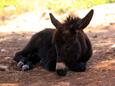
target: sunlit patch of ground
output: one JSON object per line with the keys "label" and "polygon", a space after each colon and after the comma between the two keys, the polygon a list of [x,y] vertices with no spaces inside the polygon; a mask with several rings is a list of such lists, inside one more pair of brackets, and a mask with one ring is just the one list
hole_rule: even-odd
{"label": "sunlit patch of ground", "polygon": [[96,69],[101,69],[114,70],[115,72],[115,59],[111,59],[113,60],[109,60],[103,61],[101,62],[96,65],[95,66]]}
{"label": "sunlit patch of ground", "polygon": [[13,83],[4,83],[0,84],[0,86],[19,86],[19,84],[17,83],[11,84]]}

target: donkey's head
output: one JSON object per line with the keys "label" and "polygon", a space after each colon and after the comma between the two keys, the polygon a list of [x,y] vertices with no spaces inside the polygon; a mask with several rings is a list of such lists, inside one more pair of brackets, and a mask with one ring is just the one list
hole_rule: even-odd
{"label": "donkey's head", "polygon": [[[59,22],[50,12],[50,16],[52,24],[56,27],[55,33],[54,33],[52,41],[54,41],[52,42],[56,45],[57,55],[58,53],[57,58],[56,69],[58,74],[63,75],[67,74],[66,73],[66,67],[67,63],[72,63],[70,62],[74,63],[78,60],[75,60],[80,57],[80,55],[79,57],[81,51],[80,51],[79,47],[78,49],[79,45],[79,42],[81,39],[83,44],[80,44],[84,46],[85,44],[83,43],[84,39],[85,38],[81,35],[84,33],[83,30],[90,22],[92,18],[93,14],[94,11],[92,10],[83,18],[82,19],[78,17],[72,16],[67,17],[67,18],[63,23]],[[77,45],[78,47],[76,47]],[[66,62],[66,66],[65,64]]]}
{"label": "donkey's head", "polygon": [[89,24],[92,18],[94,11],[92,10],[83,18],[82,19],[78,17],[72,16],[67,17],[67,19],[62,23],[57,20],[53,15],[53,14],[50,13],[50,16],[52,24],[56,27],[56,30],[54,35],[53,42],[58,43],[59,42],[60,45],[60,42],[59,41],[64,42],[70,42],[74,41],[76,33],[76,32],[81,31]]}

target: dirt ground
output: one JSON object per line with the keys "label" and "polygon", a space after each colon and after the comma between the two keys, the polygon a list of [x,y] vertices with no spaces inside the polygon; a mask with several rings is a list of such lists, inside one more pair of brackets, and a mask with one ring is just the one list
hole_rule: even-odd
{"label": "dirt ground", "polygon": [[91,59],[89,60],[88,65],[86,72],[71,72],[71,71],[66,75],[68,76],[62,77],[58,76],[55,72],[50,72],[46,70],[45,70],[38,65],[33,69],[29,71],[25,72],[24,71],[20,71],[16,68],[16,64],[12,59],[15,53],[23,48],[29,40],[33,33],[29,32],[14,32],[10,33],[4,32],[0,32],[0,74],[0,86],[115,86],[115,24],[111,24],[108,26],[103,26],[101,25],[94,28],[95,27],[91,27],[87,28],[86,32],[88,35],[92,43],[93,47],[93,55]]}
{"label": "dirt ground", "polygon": [[[33,69],[29,71],[23,72],[25,71],[20,71],[16,68],[16,64],[12,59],[16,52],[22,49],[27,43],[32,35],[36,33],[36,32],[33,31],[39,31],[38,27],[43,27],[51,24],[51,22],[47,21],[48,22],[43,23],[38,22],[37,18],[32,13],[31,15],[25,14],[20,16],[22,17],[19,17],[12,22],[10,21],[11,22],[7,25],[1,25],[1,21],[0,24],[0,86],[115,86],[115,24],[114,19],[115,21],[115,15],[104,15],[107,17],[102,17],[105,16],[101,13],[98,12],[107,12],[108,11],[103,11],[103,9],[100,11],[100,6],[97,13],[95,9],[95,14],[98,13],[99,13],[94,19],[94,23],[91,23],[94,25],[96,21],[101,25],[90,26],[85,30],[90,39],[92,43],[93,49],[93,55],[91,59],[89,60],[86,72],[73,72],[69,71],[67,75],[68,76],[63,77],[57,76],[55,72],[50,72],[44,69],[38,65]],[[106,23],[111,21],[111,19],[113,23],[106,24]],[[112,9],[111,12],[112,13],[114,12],[112,7],[109,7]],[[42,24],[46,24],[44,25],[38,26],[42,23]],[[31,18],[31,17],[35,17],[36,18]],[[111,18],[109,17],[112,16]],[[109,19],[104,19],[107,18]],[[36,27],[38,28],[33,28]]]}

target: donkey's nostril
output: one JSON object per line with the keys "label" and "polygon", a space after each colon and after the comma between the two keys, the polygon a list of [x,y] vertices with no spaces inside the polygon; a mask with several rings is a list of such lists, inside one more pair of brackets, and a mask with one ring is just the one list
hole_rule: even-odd
{"label": "donkey's nostril", "polygon": [[65,76],[67,73],[68,69],[66,68],[62,69],[60,69],[56,70],[57,74],[61,76]]}

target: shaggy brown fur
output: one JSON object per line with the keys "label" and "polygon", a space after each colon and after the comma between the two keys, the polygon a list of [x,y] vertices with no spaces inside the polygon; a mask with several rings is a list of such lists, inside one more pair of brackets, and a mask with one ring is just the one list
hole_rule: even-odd
{"label": "shaggy brown fur", "polygon": [[[60,23],[50,12],[50,15],[51,21],[56,28],[57,29],[46,29],[42,31],[37,33],[38,34],[33,35],[30,41],[26,47],[21,51],[16,53],[14,60],[18,62],[17,66],[22,70],[27,70],[31,68],[32,68],[33,64],[39,63],[44,67],[49,70],[56,70],[59,75],[66,75],[67,71],[67,69],[75,71],[85,71],[87,62],[90,58],[92,54],[92,49],[91,44],[87,36],[84,32],[83,29],[89,24],[91,19],[93,15],[93,10],[91,10],[83,19],[77,18],[79,17],[71,16],[67,17],[67,19],[63,22],[65,23]],[[63,64],[62,68],[61,66],[60,68],[60,64]]]}

